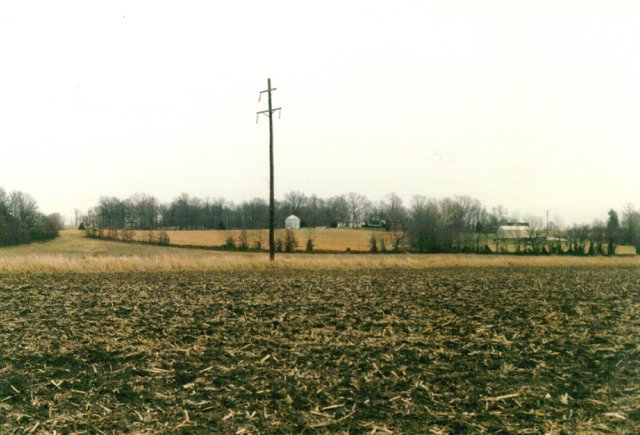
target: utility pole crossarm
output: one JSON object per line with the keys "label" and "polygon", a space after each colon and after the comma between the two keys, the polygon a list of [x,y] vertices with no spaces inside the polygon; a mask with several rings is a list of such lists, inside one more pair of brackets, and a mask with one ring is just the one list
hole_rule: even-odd
{"label": "utility pole crossarm", "polygon": [[262,101],[261,100],[262,94],[271,92],[277,90],[277,88],[274,88],[265,90],[259,92],[259,98],[258,102]]}
{"label": "utility pole crossarm", "polygon": [[260,111],[255,113],[259,114],[257,115],[262,114],[266,114],[273,113],[277,111],[281,111],[281,108],[273,108],[275,109]]}

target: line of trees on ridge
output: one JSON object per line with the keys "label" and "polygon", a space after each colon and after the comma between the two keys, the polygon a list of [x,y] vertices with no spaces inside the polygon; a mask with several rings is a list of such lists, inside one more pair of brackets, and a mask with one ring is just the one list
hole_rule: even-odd
{"label": "line of trees on ridge", "polygon": [[[616,211],[610,210],[607,222],[596,220],[592,224],[563,228],[559,218],[555,218],[545,226],[541,217],[508,215],[503,206],[494,207],[489,210],[478,200],[467,196],[441,199],[431,199],[418,194],[407,207],[396,193],[389,193],[382,201],[372,201],[357,192],[325,198],[294,191],[285,194],[282,200],[276,201],[276,228],[283,228],[286,217],[292,214],[300,218],[302,227],[335,227],[368,228],[384,230],[391,245],[389,250],[409,249],[416,252],[490,252],[489,246],[499,226],[521,221],[529,223],[529,235],[517,244],[516,253],[542,254],[546,253],[584,255],[613,254],[617,244],[633,245],[640,249],[640,213],[628,205],[620,220]],[[269,203],[260,197],[236,204],[222,198],[202,199],[183,194],[168,203],[162,203],[152,196],[145,194],[136,194],[127,199],[105,196],[84,215],[76,209],[75,223],[95,228],[149,230],[268,229]],[[548,242],[549,236],[554,236],[556,242]]]}

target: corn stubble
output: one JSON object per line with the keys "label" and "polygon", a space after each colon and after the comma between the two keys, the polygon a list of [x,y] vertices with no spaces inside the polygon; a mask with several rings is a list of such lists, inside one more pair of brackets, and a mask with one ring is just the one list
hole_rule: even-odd
{"label": "corn stubble", "polygon": [[320,271],[246,271],[96,274],[7,274],[0,276],[0,432],[114,432],[129,431],[210,433],[337,432],[551,432],[637,432],[640,428],[640,304],[640,274],[637,267],[585,268],[521,268],[444,268],[428,270]]}

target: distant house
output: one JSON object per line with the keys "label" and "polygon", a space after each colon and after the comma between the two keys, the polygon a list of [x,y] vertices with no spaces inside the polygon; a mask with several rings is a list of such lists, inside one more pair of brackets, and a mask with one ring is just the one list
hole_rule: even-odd
{"label": "distant house", "polygon": [[285,219],[285,228],[288,229],[300,229],[300,218],[294,215],[291,215]]}
{"label": "distant house", "polygon": [[374,217],[367,220],[362,224],[362,228],[384,228],[386,225],[386,221],[378,218]]}
{"label": "distant house", "polygon": [[496,240],[502,241],[517,240],[527,239],[531,236],[530,232],[530,228],[528,223],[520,223],[516,224],[503,225],[498,228],[496,234]]}

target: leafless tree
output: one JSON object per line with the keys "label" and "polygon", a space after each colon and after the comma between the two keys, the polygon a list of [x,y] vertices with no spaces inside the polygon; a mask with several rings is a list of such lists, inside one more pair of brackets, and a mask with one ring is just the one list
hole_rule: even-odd
{"label": "leafless tree", "polygon": [[159,205],[157,200],[155,197],[142,193],[136,193],[129,198],[129,204],[131,209],[129,214],[130,216],[129,220],[132,227],[144,230],[156,229],[158,225]]}
{"label": "leafless tree", "polygon": [[10,194],[9,199],[9,208],[11,215],[15,218],[26,222],[31,223],[37,212],[37,204],[34,198],[30,195],[19,191],[15,191]]}
{"label": "leafless tree", "polygon": [[297,191],[292,191],[285,194],[284,201],[289,213],[293,214],[300,217],[302,213],[302,209],[306,206],[308,199],[304,193]]}
{"label": "leafless tree", "polygon": [[361,223],[364,211],[365,211],[368,202],[367,198],[363,195],[358,193],[352,192],[348,194],[346,199],[347,201],[351,223],[351,226],[354,228],[358,227]]}
{"label": "leafless tree", "polygon": [[58,213],[53,213],[49,215],[48,216],[48,217],[50,221],[54,226],[57,230],[63,229],[64,227],[64,218]]}
{"label": "leafless tree", "polygon": [[403,206],[402,200],[396,193],[389,193],[383,203],[383,209],[392,240],[393,250],[397,252],[399,249],[400,245],[407,235],[409,219],[407,211]]}
{"label": "leafless tree", "polygon": [[623,213],[623,218],[622,225],[624,229],[624,241],[626,244],[636,246],[636,248],[640,247],[640,212],[636,210],[632,204],[628,204]]}
{"label": "leafless tree", "polygon": [[81,210],[76,208],[74,210],[74,227],[76,230],[79,226],[81,218]]}
{"label": "leafless tree", "polygon": [[543,220],[541,217],[533,215],[526,215],[525,220],[528,224],[527,235],[533,251],[533,253],[539,253],[542,243],[544,239],[544,225]]}

